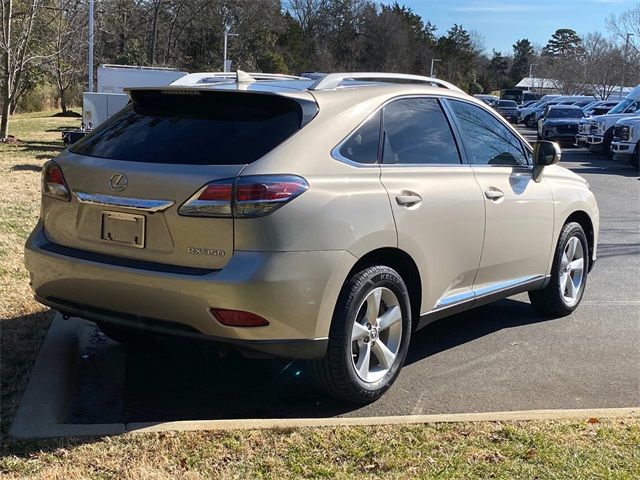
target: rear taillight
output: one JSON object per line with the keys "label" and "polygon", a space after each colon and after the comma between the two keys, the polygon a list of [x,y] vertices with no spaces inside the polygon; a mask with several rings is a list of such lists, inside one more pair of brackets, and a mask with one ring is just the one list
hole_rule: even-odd
{"label": "rear taillight", "polygon": [[179,208],[180,215],[193,216],[249,218],[267,215],[301,194],[309,188],[308,183],[301,177],[290,175],[262,175],[241,177],[237,179],[225,179],[212,182],[206,185]]}
{"label": "rear taillight", "polygon": [[235,327],[252,327],[267,326],[269,325],[269,321],[255,314],[249,312],[233,310],[211,308],[210,311],[217,320],[224,325]]}
{"label": "rear taillight", "polygon": [[65,201],[69,201],[71,197],[69,190],[67,186],[60,166],[55,161],[51,160],[44,164],[42,172],[42,193],[50,197]]}

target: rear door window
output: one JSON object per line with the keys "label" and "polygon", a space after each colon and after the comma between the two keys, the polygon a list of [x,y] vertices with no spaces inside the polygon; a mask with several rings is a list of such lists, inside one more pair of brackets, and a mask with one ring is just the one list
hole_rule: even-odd
{"label": "rear door window", "polygon": [[139,91],[133,93],[133,101],[126,107],[70,148],[71,152],[83,155],[127,161],[172,164],[213,165],[235,165],[252,163],[273,149],[301,128],[302,116],[301,106],[295,100],[275,95],[222,92],[199,92],[195,94],[166,94],[155,91]]}
{"label": "rear door window", "polygon": [[421,165],[436,164],[461,164],[460,158],[456,143],[447,119],[437,99],[431,98],[408,98],[395,101],[384,107],[383,119],[385,136],[383,163],[388,164],[417,164]]}

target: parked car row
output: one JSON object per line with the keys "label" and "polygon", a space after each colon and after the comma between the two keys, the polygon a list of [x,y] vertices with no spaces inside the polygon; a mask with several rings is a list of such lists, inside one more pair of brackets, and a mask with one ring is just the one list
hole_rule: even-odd
{"label": "parked car row", "polygon": [[626,155],[634,166],[639,166],[638,157],[640,153],[640,85],[635,88],[622,101],[600,101],[581,106],[583,99],[569,104],[560,97],[529,109],[520,109],[520,121],[523,121],[522,112],[529,111],[523,122],[530,127],[533,116],[542,108],[540,115],[535,122],[538,139],[547,140],[589,148],[593,152],[602,152],[611,157],[616,154]]}

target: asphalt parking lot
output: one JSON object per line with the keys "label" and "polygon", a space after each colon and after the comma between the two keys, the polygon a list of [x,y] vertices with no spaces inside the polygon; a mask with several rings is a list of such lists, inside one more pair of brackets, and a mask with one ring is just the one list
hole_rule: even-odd
{"label": "asphalt parking lot", "polygon": [[[526,295],[519,295],[500,302],[436,322],[414,335],[405,367],[393,388],[377,403],[361,408],[339,403],[321,396],[312,386],[305,363],[268,359],[246,359],[232,352],[222,357],[217,349],[191,345],[155,344],[151,347],[125,348],[107,341],[91,341],[90,351],[81,351],[74,393],[69,404],[68,421],[80,423],[162,421],[193,419],[402,415],[563,408],[629,407],[640,404],[640,187],[637,170],[620,160],[609,160],[582,149],[564,149],[562,164],[587,178],[596,194],[602,215],[597,264],[589,277],[583,303],[573,315],[555,320],[541,317],[531,309]],[[531,140],[536,136],[533,130],[522,130]]]}

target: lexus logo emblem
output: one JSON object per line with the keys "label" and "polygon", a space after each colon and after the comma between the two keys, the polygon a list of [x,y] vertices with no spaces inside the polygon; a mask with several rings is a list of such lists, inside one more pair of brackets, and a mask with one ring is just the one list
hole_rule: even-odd
{"label": "lexus logo emblem", "polygon": [[127,187],[128,183],[128,178],[123,174],[118,173],[113,175],[110,180],[110,185],[113,190],[118,191],[123,191]]}

